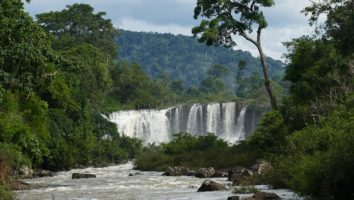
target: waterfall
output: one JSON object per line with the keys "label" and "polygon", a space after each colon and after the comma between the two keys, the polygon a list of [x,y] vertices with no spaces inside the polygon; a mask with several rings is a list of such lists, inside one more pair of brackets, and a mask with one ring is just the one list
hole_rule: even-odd
{"label": "waterfall", "polygon": [[129,111],[122,111],[113,113],[108,117],[110,122],[114,122],[117,126],[118,132],[126,136],[138,138],[143,140],[144,144],[154,143],[152,142],[158,143],[167,142],[171,140],[170,133],[170,123],[167,116],[166,117],[167,110],[140,110],[138,111],[134,110]]}
{"label": "waterfall", "polygon": [[220,104],[213,103],[215,104],[208,104],[207,107],[207,122],[206,130],[208,133],[212,133],[218,135],[219,129],[220,131],[218,124],[219,126],[220,118],[221,118],[220,114]]}
{"label": "waterfall", "polygon": [[202,131],[202,105],[198,104],[194,104],[191,108],[188,117],[187,124],[187,128],[186,132],[194,135],[198,135],[203,134]]}
{"label": "waterfall", "polygon": [[224,113],[223,120],[222,128],[223,134],[222,132],[221,138],[225,140],[226,141],[232,141],[234,137],[235,130],[236,124],[236,111],[235,113],[236,108],[236,104],[234,103],[225,103],[222,105],[223,113]]}
{"label": "waterfall", "polygon": [[235,135],[231,141],[229,142],[234,143],[241,141],[245,139],[245,131],[244,127],[245,121],[245,115],[247,110],[247,106],[245,106],[241,111],[239,116],[237,120],[236,131]]}
{"label": "waterfall", "polygon": [[117,126],[119,133],[123,134],[130,137],[135,137],[143,140],[144,144],[168,142],[172,139],[172,135],[176,133],[185,132],[195,135],[204,135],[209,132],[230,143],[236,143],[241,140],[245,139],[246,132],[245,129],[247,106],[238,104],[234,102],[230,102],[226,103],[194,104],[190,106],[186,105],[179,106],[162,110],[139,110],[121,111],[112,113],[107,117],[109,121],[114,122]]}

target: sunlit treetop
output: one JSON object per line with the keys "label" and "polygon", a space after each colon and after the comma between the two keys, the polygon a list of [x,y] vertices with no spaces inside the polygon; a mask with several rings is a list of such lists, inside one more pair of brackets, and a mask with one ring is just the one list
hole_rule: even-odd
{"label": "sunlit treetop", "polygon": [[199,41],[207,44],[208,45],[212,45],[220,43],[228,47],[235,46],[236,44],[231,35],[239,35],[244,36],[252,32],[254,25],[258,26],[258,31],[267,27],[267,22],[263,13],[260,7],[270,7],[274,5],[274,0],[198,0],[194,12],[194,18],[197,19],[199,17],[203,18],[199,26],[194,27],[192,30],[193,36],[199,36]]}

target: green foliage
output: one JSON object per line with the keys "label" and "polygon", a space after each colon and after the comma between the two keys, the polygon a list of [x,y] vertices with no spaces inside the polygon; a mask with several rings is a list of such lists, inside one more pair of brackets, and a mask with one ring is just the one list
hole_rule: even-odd
{"label": "green foliage", "polygon": [[[311,15],[310,21],[313,25],[323,13],[327,16],[324,26],[316,27],[322,30],[324,38],[318,39],[303,37],[288,43],[289,51],[288,58],[290,62],[287,69],[285,79],[290,81],[289,93],[283,102],[281,113],[284,123],[290,134],[282,144],[276,145],[284,151],[279,155],[275,154],[271,155],[275,168],[270,175],[271,184],[284,187],[288,187],[311,199],[354,199],[354,194],[352,189],[354,160],[353,115],[353,96],[354,90],[352,56],[353,49],[351,40],[352,26],[353,1],[338,1],[326,0],[317,3],[313,2],[312,6],[306,8],[305,12]],[[268,134],[272,131],[265,129]]]}
{"label": "green foliage", "polygon": [[1,84],[4,89],[19,90],[30,95],[33,91],[38,89],[48,78],[47,74],[52,71],[47,63],[52,59],[52,55],[46,33],[34,22],[28,14],[23,11],[23,3],[19,0],[5,0],[0,2],[0,66],[0,80]]}
{"label": "green foliage", "polygon": [[346,112],[336,112],[330,115],[328,119],[324,120],[317,125],[310,126],[298,132],[289,137],[289,148],[290,153],[287,158],[289,164],[287,172],[290,177],[290,186],[297,191],[304,195],[308,195],[317,199],[352,199],[354,195],[351,184],[354,180],[353,168],[354,166],[354,144],[353,131],[354,125],[353,110]]}
{"label": "green foliage", "polygon": [[105,54],[111,56],[113,59],[116,55],[116,46],[113,42],[117,32],[113,26],[111,20],[103,18],[107,14],[104,12],[93,13],[94,9],[88,4],[74,4],[67,6],[67,9],[60,11],[45,13],[40,14],[36,16],[38,20],[39,25],[59,39],[54,41],[53,46],[54,49],[65,49],[70,48],[84,44],[90,44],[102,50]]}
{"label": "green foliage", "polygon": [[0,183],[0,200],[13,200],[13,196],[10,189],[8,188],[9,187]]}
{"label": "green foliage", "polygon": [[47,108],[45,102],[42,102],[37,96],[33,96],[26,101],[20,101],[21,97],[17,94],[7,93],[4,98],[2,106],[8,109],[0,112],[0,142],[8,143],[17,145],[23,153],[29,157],[32,161],[34,165],[38,165],[42,161],[42,157],[47,153],[47,149],[43,143],[48,137],[48,134],[46,120],[46,114]]}
{"label": "green foliage", "polygon": [[303,37],[295,40],[288,45],[290,52],[287,56],[290,62],[286,71],[285,78],[290,82],[289,95],[285,98],[282,110],[285,119],[289,125],[290,130],[298,130],[305,127],[306,123],[315,123],[320,117],[325,115],[333,110],[343,106],[347,100],[349,94],[353,89],[350,67],[342,58],[335,48],[332,41],[315,40],[307,37]]}
{"label": "green foliage", "polygon": [[254,186],[237,186],[239,187],[235,187],[233,191],[234,194],[253,194],[257,192],[259,192],[259,190]]}
{"label": "green foliage", "polygon": [[186,134],[178,134],[170,143],[162,144],[158,146],[153,145],[145,148],[141,154],[137,157],[136,162],[137,169],[146,170],[162,171],[167,169],[170,166],[180,166],[180,165],[194,169],[202,167],[213,167],[217,169],[222,169],[230,167],[239,166],[249,167],[253,165],[256,159],[259,158],[259,153],[251,150],[247,151],[248,147],[243,144],[232,146],[228,146],[226,142],[219,139],[215,136],[211,134],[197,137]]}
{"label": "green foliage", "polygon": [[218,1],[198,0],[194,12],[194,18],[202,17],[207,18],[202,20],[199,26],[193,28],[192,33],[196,36],[200,34],[199,41],[208,45],[213,45],[219,43],[229,47],[237,45],[232,37],[233,34],[240,35],[253,31],[253,25],[256,24],[262,29],[267,27],[267,23],[264,15],[260,8],[261,7],[270,7],[274,5],[274,0],[258,0],[254,1],[250,0],[241,1],[236,3],[230,0],[222,1]]}
{"label": "green foliage", "polygon": [[112,69],[112,74],[113,86],[110,92],[111,95],[122,104],[130,105],[134,108],[150,108],[156,105],[156,98],[152,94],[152,82],[142,70],[139,65],[135,64],[120,63]]}
{"label": "green foliage", "polygon": [[3,143],[1,141],[0,146],[0,151],[2,155],[2,159],[6,158],[5,161],[9,164],[12,169],[19,169],[23,166],[30,166],[31,164],[31,162],[27,156],[23,155],[21,151],[21,147],[17,145],[13,144]]}
{"label": "green foliage", "polygon": [[265,114],[261,121],[259,126],[255,132],[246,142],[250,147],[256,150],[259,150],[263,155],[267,153],[281,153],[282,149],[285,139],[288,134],[287,127],[281,114],[276,111],[272,111],[274,112],[269,112]]}
{"label": "green foliage", "polygon": [[112,86],[111,66],[116,55],[116,45],[114,39],[116,32],[110,20],[103,19],[104,13],[93,14],[93,8],[84,4],[75,4],[62,11],[46,13],[38,15],[38,25],[28,14],[24,12],[23,5],[20,0],[5,0],[0,3],[0,106],[0,152],[8,154],[12,170],[18,169],[23,165],[38,167],[54,170],[60,170],[89,165],[100,165],[110,163],[118,163],[128,159],[132,159],[141,149],[141,141],[119,136],[116,127],[99,114],[104,110],[104,104]]}
{"label": "green foliage", "polygon": [[[256,47],[259,53],[261,63],[264,77],[264,85],[269,97],[270,103],[272,109],[278,109],[276,97],[273,91],[271,83],[270,85],[269,67],[266,61],[265,55],[262,48],[261,39],[262,30],[267,27],[267,22],[260,7],[270,7],[274,5],[274,0],[245,0],[236,2],[229,0],[216,1],[204,0],[198,0],[194,12],[194,18],[198,20],[198,17],[204,18],[200,21],[200,25],[193,28],[192,31],[194,37],[198,37],[199,42],[204,43],[209,46],[221,44],[229,48],[236,46],[235,37],[242,37],[248,41]],[[254,40],[251,36],[254,27],[257,27],[256,37]]]}
{"label": "green foliage", "polygon": [[188,134],[182,133],[179,134],[175,135],[175,137],[170,143],[164,144],[161,145],[162,151],[167,154],[176,154],[194,151],[204,151],[225,147],[227,146],[227,143],[222,140],[217,138],[214,134],[209,134],[205,136],[194,137]]}
{"label": "green foliage", "polygon": [[[346,56],[353,56],[354,42],[352,35],[354,31],[354,16],[353,1],[349,0],[325,0],[318,2],[312,2],[312,5],[305,8],[303,11],[306,15],[311,15],[309,20],[311,25],[318,24],[320,25],[316,28],[318,32],[322,32],[324,37],[329,38],[335,41],[334,44],[341,53]],[[318,19],[325,14],[326,18],[324,24],[321,24]]]}
{"label": "green foliage", "polygon": [[[229,75],[222,78],[228,90],[235,91],[239,82],[235,82],[234,78],[239,71],[237,65],[242,60],[247,61],[247,66],[244,70],[244,76],[247,77],[255,72],[261,73],[261,67],[258,59],[254,57],[248,52],[238,50],[228,49],[221,46],[215,47],[208,47],[199,43],[192,37],[179,35],[152,33],[136,32],[121,30],[117,40],[119,47],[119,55],[122,60],[134,63],[138,63],[142,68],[144,72],[152,78],[159,78],[161,74],[166,73],[172,81],[178,80],[182,81],[184,88],[189,88],[192,86],[198,86],[208,75],[207,73],[211,66],[218,65],[222,65],[226,67]],[[270,69],[271,77],[279,76],[282,77],[285,70],[284,65],[281,61],[267,58]]]}

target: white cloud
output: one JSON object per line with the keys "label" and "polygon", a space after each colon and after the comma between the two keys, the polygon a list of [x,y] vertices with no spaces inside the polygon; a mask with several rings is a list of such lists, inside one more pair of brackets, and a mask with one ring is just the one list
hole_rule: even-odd
{"label": "white cloud", "polygon": [[136,31],[150,32],[167,33],[186,35],[191,35],[191,27],[183,26],[178,25],[174,24],[158,25],[139,20],[131,18],[123,18],[123,19],[119,21],[116,25],[118,28],[127,30]]}
{"label": "white cloud", "polygon": [[[283,54],[287,52],[286,47],[281,43],[290,41],[295,38],[301,37],[302,35],[306,35],[311,34],[312,30],[309,26],[300,26],[298,27],[294,27],[290,28],[286,27],[282,28],[274,27],[275,28],[269,27],[263,30],[262,35],[262,45],[264,53],[268,56],[276,59],[285,60],[282,58]],[[255,46],[249,42],[242,38],[238,37],[236,40],[238,44],[234,49],[239,49],[251,52],[255,56],[259,56],[258,52]],[[255,36],[253,33],[252,37],[255,38]]]}

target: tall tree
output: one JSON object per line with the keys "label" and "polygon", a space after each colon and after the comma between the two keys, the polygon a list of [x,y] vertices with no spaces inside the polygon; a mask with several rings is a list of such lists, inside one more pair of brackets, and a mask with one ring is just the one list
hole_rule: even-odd
{"label": "tall tree", "polygon": [[[267,23],[263,13],[259,7],[270,7],[274,5],[274,0],[197,0],[197,4],[194,11],[194,18],[197,20],[199,16],[203,18],[199,26],[194,27],[192,30],[193,35],[199,37],[199,41],[208,45],[222,44],[227,47],[232,47],[236,45],[236,43],[233,36],[241,36],[256,46],[258,50],[263,70],[264,80],[264,84],[269,96],[271,105],[273,109],[277,109],[277,103],[272,88],[269,75],[269,67],[266,62],[266,58],[261,45],[261,31],[267,27]],[[253,39],[250,35],[253,31],[254,24],[258,27],[256,39]]]}
{"label": "tall tree", "polygon": [[[349,56],[353,54],[354,44],[354,39],[352,35],[354,31],[354,0],[322,0],[316,2],[312,0],[312,4],[304,9],[303,11],[305,14],[310,16],[309,23],[310,21],[310,25],[317,25],[316,28],[317,32],[321,32],[326,39],[334,39],[337,49],[345,56]],[[318,20],[322,15],[326,15],[326,19],[323,23],[319,23],[323,20]]]}
{"label": "tall tree", "polygon": [[64,49],[72,47],[82,43],[88,43],[100,49],[113,58],[116,58],[117,50],[115,42],[116,31],[110,19],[106,19],[102,18],[107,14],[104,12],[93,13],[94,9],[88,4],[74,4],[66,7],[68,8],[61,11],[44,13],[37,15],[38,23],[46,30],[61,40],[56,40],[53,45],[57,49]]}
{"label": "tall tree", "polygon": [[32,19],[23,9],[23,3],[19,0],[4,0],[0,2],[0,84],[6,89],[19,90],[29,94],[38,89],[49,76],[52,72],[52,67],[49,63],[52,59],[48,38],[45,33]]}

